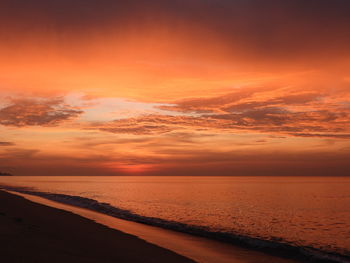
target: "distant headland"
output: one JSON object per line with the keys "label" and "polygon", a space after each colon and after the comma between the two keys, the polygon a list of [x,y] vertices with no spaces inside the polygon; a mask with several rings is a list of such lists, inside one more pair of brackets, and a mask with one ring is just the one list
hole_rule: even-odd
{"label": "distant headland", "polygon": [[8,173],[4,172],[0,172],[0,176],[13,176],[13,174]]}

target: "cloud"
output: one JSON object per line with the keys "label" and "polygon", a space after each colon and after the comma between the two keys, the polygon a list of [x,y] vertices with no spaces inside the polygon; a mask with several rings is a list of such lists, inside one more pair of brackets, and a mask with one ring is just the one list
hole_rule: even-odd
{"label": "cloud", "polygon": [[136,118],[128,118],[100,124],[95,126],[90,127],[87,129],[96,129],[113,133],[129,134],[140,135],[154,135],[161,134],[183,129],[187,127],[193,127],[197,126],[201,128],[210,127],[210,123],[207,123],[208,118],[199,118],[187,116],[158,115],[153,114],[149,115],[143,116]]}
{"label": "cloud", "polygon": [[320,0],[316,1],[288,0],[283,1],[265,0],[263,4],[259,0],[237,1],[218,0],[214,1],[180,0],[176,1],[164,0],[145,1],[141,0],[120,1],[98,0],[77,0],[73,2],[66,0],[33,0],[29,2],[24,0],[2,0],[1,4],[0,13],[1,24],[5,25],[3,31],[7,33],[9,25],[16,25],[25,32],[30,28],[34,31],[40,29],[44,31],[49,29],[74,35],[91,30],[110,28],[121,31],[125,28],[133,27],[136,32],[142,32],[143,27],[161,25],[168,30],[175,30],[182,26],[195,25],[199,28],[208,28],[209,32],[217,32],[218,36],[231,44],[246,46],[255,54],[269,54],[274,53],[276,57],[286,55],[292,57],[300,53],[315,52],[321,49],[325,49],[329,52],[337,52],[336,47],[343,47],[342,52],[348,53],[346,45],[349,41],[348,26],[350,21],[347,12],[350,6],[347,0]]}
{"label": "cloud", "polygon": [[102,131],[108,131],[106,132],[116,133],[140,135],[150,135],[166,133],[171,131],[175,129],[175,128],[169,126],[164,123],[160,122],[155,122],[157,121],[147,119],[147,117],[142,117],[140,118],[130,118],[126,119],[118,120],[104,124],[97,128]]}
{"label": "cloud", "polygon": [[[300,88],[292,88],[278,87],[271,85],[272,86],[256,87],[248,87],[240,88],[233,92],[219,96],[203,98],[194,98],[176,101],[171,106],[159,106],[159,108],[166,110],[189,113],[198,113],[225,112],[231,112],[249,110],[260,107],[268,107],[282,105],[304,105],[310,103],[319,101],[325,94],[313,91],[300,91]],[[273,93],[277,94],[282,93],[276,96]]]}
{"label": "cloud", "polygon": [[12,160],[22,160],[20,161],[32,159],[36,154],[40,152],[40,150],[36,149],[30,149],[16,148],[7,149],[7,150],[3,152],[0,152],[0,161],[2,160],[9,163],[11,159]]}
{"label": "cloud", "polygon": [[55,126],[62,122],[76,117],[80,115],[82,111],[65,104],[61,99],[16,99],[18,100],[13,100],[11,104],[7,106],[0,109],[0,124],[6,126],[24,127],[25,126]]}
{"label": "cloud", "polygon": [[299,89],[282,87],[274,87],[260,88],[243,88],[226,95],[206,98],[196,98],[183,100],[168,106],[160,107],[168,111],[173,111],[175,115],[165,114],[151,114],[133,118],[127,118],[105,123],[95,127],[100,130],[114,133],[127,134],[149,135],[162,134],[177,131],[196,131],[205,130],[214,132],[223,132],[234,133],[240,130],[246,130],[290,136],[309,137],[330,137],[347,139],[350,132],[349,124],[350,116],[350,108],[343,105],[348,96],[336,96],[323,90],[317,92]]}
{"label": "cloud", "polygon": [[[91,146],[87,147],[82,145],[85,151],[85,155],[61,155],[56,152],[49,153],[32,149],[16,149],[0,154],[0,167],[10,167],[14,174],[23,175],[120,175],[126,175],[135,168],[142,167],[138,174],[153,175],[236,175],[330,175],[347,175],[350,170],[348,163],[349,149],[345,149],[336,153],[328,148],[321,152],[316,149],[303,148],[296,151],[290,152],[260,148],[260,150],[243,148],[220,148],[202,147],[198,143],[184,147],[180,147],[168,138],[161,138],[154,136],[148,145],[150,151],[146,152],[140,150],[125,151],[121,149],[115,152],[113,148],[103,148],[103,151],[97,152],[91,151]],[[182,138],[188,135],[181,133],[173,136]],[[156,142],[160,138],[160,144]],[[120,144],[121,140],[116,142]]]}
{"label": "cloud", "polygon": [[219,96],[212,97],[196,98],[191,98],[178,101],[175,101],[173,105],[169,106],[159,106],[158,108],[166,110],[181,112],[196,113],[207,113],[219,111],[221,106],[240,101],[244,99],[252,97],[253,95],[265,92],[276,89],[275,87],[250,87],[246,88],[240,88],[233,92]]}
{"label": "cloud", "polygon": [[16,144],[12,142],[0,141],[0,146],[13,146]]}
{"label": "cloud", "polygon": [[292,133],[293,136],[306,137],[312,137],[329,138],[347,139],[350,139],[350,133],[346,134],[335,134],[337,133],[332,134],[324,133],[325,134],[315,133]]}
{"label": "cloud", "polygon": [[305,93],[287,94],[283,96],[279,96],[272,99],[263,100],[259,101],[250,101],[239,103],[233,103],[223,108],[224,111],[233,112],[240,111],[249,110],[262,107],[270,107],[274,106],[276,107],[280,105],[283,106],[287,106],[291,105],[298,106],[308,104],[313,102],[317,102],[321,97],[322,99],[322,94],[314,92],[307,92]]}
{"label": "cloud", "polygon": [[256,131],[264,133],[279,133],[287,135],[304,136],[305,138],[307,133],[309,137],[322,137],[321,132],[327,133],[323,137],[330,137],[347,138],[346,134],[337,135],[338,132],[350,132],[346,126],[341,122],[337,123],[338,115],[330,112],[292,113],[272,108],[266,108],[259,110],[250,111],[240,114],[226,114],[196,117],[182,116],[158,115],[150,115],[137,118],[120,120],[108,123],[92,128],[93,129],[119,134],[150,135],[154,135],[167,133],[175,131],[186,130],[198,131],[205,130],[215,132],[221,131],[222,132],[235,133],[241,130],[247,130]]}

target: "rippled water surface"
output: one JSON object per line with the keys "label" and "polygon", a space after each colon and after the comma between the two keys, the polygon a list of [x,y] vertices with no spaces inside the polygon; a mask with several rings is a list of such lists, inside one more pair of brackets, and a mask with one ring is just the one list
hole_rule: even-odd
{"label": "rippled water surface", "polygon": [[0,184],[5,185],[30,187],[37,191],[56,193],[85,197],[108,203],[113,206],[131,211],[142,216],[152,217],[205,227],[212,231],[219,231],[243,235],[281,242],[286,242],[301,246],[309,246],[328,251],[332,251],[347,255],[350,250],[350,178],[342,177],[213,177],[119,177],[95,177],[0,177]]}

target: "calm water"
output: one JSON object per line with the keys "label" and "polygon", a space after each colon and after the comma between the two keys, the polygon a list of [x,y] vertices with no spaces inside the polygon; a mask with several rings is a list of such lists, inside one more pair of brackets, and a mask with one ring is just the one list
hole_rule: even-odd
{"label": "calm water", "polygon": [[79,196],[94,199],[148,218],[158,218],[201,227],[209,231],[219,231],[236,235],[241,235],[301,246],[308,246],[326,251],[330,251],[349,255],[350,247],[350,178],[342,177],[173,177],[136,177],[5,177],[0,177],[0,184],[14,186],[29,187],[33,190],[42,192],[59,193],[71,196]]}

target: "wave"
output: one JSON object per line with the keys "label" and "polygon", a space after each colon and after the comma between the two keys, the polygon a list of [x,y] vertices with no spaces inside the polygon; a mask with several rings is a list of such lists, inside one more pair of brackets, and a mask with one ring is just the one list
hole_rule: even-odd
{"label": "wave", "polygon": [[154,217],[149,217],[140,215],[128,210],[119,208],[111,205],[107,203],[103,203],[96,200],[84,197],[71,195],[35,191],[31,189],[22,187],[0,186],[0,189],[22,193],[41,197],[61,203],[87,209],[117,218],[131,221],[172,230],[198,236],[217,240],[248,248],[257,250],[283,257],[292,258],[309,262],[319,262],[350,263],[350,253],[347,252],[343,255],[338,253],[326,251],[306,246],[299,246],[285,242],[282,240],[269,240],[232,233],[211,230],[206,227],[186,224],[174,221],[166,220]]}

